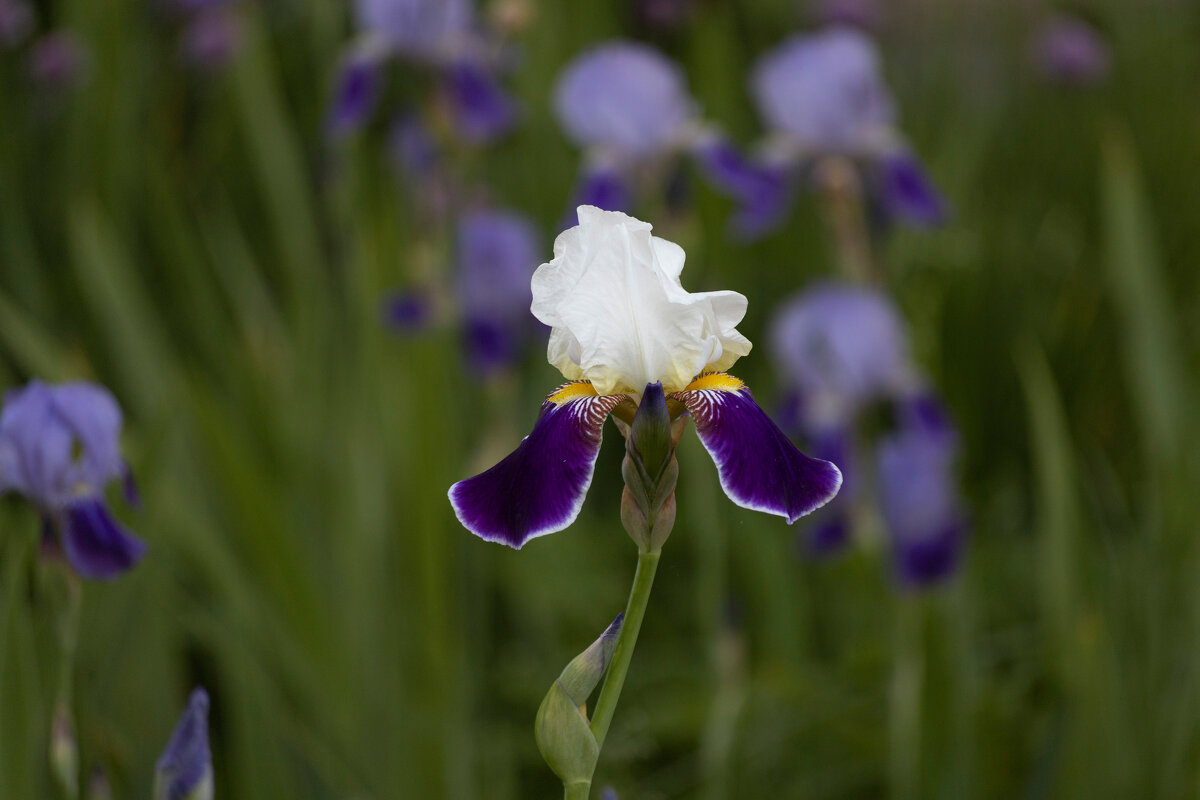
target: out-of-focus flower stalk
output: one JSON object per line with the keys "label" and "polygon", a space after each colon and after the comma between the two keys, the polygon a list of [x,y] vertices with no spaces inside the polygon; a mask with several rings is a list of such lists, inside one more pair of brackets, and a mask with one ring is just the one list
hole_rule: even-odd
{"label": "out-of-focus flower stalk", "polygon": [[867,228],[863,189],[858,171],[850,158],[840,155],[830,155],[820,159],[815,166],[815,176],[824,208],[826,222],[834,245],[838,267],[847,278],[863,284],[875,284],[881,277],[872,252],[870,236]]}
{"label": "out-of-focus flower stalk", "polygon": [[889,796],[898,800],[914,800],[920,796],[921,708],[921,696],[925,670],[925,658],[922,640],[923,617],[925,608],[922,598],[918,596],[898,596],[894,632],[893,670],[890,691],[888,721],[889,729]]}
{"label": "out-of-focus flower stalk", "polygon": [[63,558],[48,558],[43,560],[44,589],[54,613],[54,628],[58,646],[56,678],[56,702],[52,721],[48,754],[52,777],[60,795],[68,800],[74,800],[79,797],[78,753],[72,704],[72,678],[79,631],[82,592],[81,579]]}

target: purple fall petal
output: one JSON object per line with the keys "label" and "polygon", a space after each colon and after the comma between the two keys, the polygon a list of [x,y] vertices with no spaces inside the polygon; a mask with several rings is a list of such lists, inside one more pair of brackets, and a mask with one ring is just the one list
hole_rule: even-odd
{"label": "purple fall petal", "polygon": [[381,314],[383,325],[396,333],[407,335],[417,334],[428,329],[433,318],[433,300],[427,290],[410,288],[396,290],[386,295],[381,304]]}
{"label": "purple fall petal", "polygon": [[838,467],[842,477],[841,487],[837,495],[812,519],[806,538],[806,549],[811,555],[820,556],[831,555],[839,551],[848,543],[850,535],[849,506],[853,503],[856,486],[856,466],[854,458],[854,444],[852,431],[845,425],[832,427],[815,433],[810,436],[813,455]]}
{"label": "purple fall petal", "polygon": [[793,189],[787,169],[781,166],[773,166],[752,162],[744,156],[728,141],[717,138],[694,149],[693,154],[702,172],[715,187],[738,202],[739,208],[732,221],[732,227],[741,237],[752,238],[764,234],[780,223],[791,206]]}
{"label": "purple fall petal", "polygon": [[454,484],[449,491],[450,502],[459,520],[469,531],[483,539],[519,549],[530,539],[562,530],[570,525],[578,515],[591,480],[600,445],[603,422],[625,395],[595,396],[589,383],[566,384],[550,395],[544,403],[534,429],[509,456],[484,473]]}
{"label": "purple fall petal", "polygon": [[907,223],[919,226],[934,226],[944,223],[947,217],[946,203],[926,173],[922,165],[910,152],[900,152],[886,156],[880,164],[881,198],[888,215]]}
{"label": "purple fall petal", "polygon": [[212,798],[212,768],[208,732],[209,697],[203,687],[197,687],[190,696],[188,704],[156,766],[155,800],[185,800],[189,798]]}
{"label": "purple fall petal", "polygon": [[633,198],[629,187],[624,179],[616,170],[602,167],[593,167],[584,172],[577,187],[565,227],[571,227],[578,224],[576,209],[582,205],[590,205],[608,211],[627,211],[633,206]]}
{"label": "purple fall petal", "polygon": [[348,57],[341,67],[332,103],[328,113],[326,128],[330,135],[336,137],[344,136],[360,129],[372,115],[379,98],[382,80],[380,63],[374,56],[358,53]]}
{"label": "purple fall petal", "polygon": [[828,502],[836,495],[842,480],[838,468],[831,463],[808,457],[798,450],[757,404],[748,389],[736,378],[718,374],[701,378],[686,390],[671,395],[684,403],[694,420],[698,435],[717,467],[722,487],[731,500],[742,507],[784,517],[790,524]]}
{"label": "purple fall petal", "polygon": [[146,549],[146,544],[128,532],[111,514],[104,502],[99,497],[82,497],[69,504],[63,511],[63,537],[66,557],[81,577],[97,580],[112,579],[131,568],[141,559]]}
{"label": "purple fall petal", "polygon": [[446,88],[455,129],[460,137],[466,141],[479,143],[491,141],[511,129],[517,119],[517,110],[514,102],[492,75],[488,74],[478,63],[460,62],[448,68],[446,75]]}

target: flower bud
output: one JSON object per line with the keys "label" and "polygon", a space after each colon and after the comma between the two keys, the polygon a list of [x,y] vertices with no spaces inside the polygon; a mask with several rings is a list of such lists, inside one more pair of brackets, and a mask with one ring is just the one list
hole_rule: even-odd
{"label": "flower bud", "polygon": [[78,748],[72,726],[69,709],[65,702],[60,701],[53,718],[49,756],[51,770],[55,781],[66,798],[78,798]]}
{"label": "flower bud", "polygon": [[208,738],[208,721],[209,699],[204,688],[197,688],[191,694],[188,705],[158,762],[154,790],[154,800],[213,800],[213,773]]}
{"label": "flower bud", "polygon": [[567,665],[542,702],[535,723],[535,735],[539,749],[550,768],[565,783],[590,781],[599,755],[599,746],[591,730],[584,707],[588,698],[599,682],[612,658],[616,647],[623,619],[621,613],[599,638]]}
{"label": "flower bud", "polygon": [[631,427],[629,441],[631,454],[650,481],[656,481],[674,451],[674,444],[672,440],[671,421],[662,384],[657,382],[646,386]]}

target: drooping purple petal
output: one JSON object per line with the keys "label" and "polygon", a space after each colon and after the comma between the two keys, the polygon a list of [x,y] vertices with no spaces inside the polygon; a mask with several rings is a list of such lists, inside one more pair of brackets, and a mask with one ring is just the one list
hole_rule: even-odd
{"label": "drooping purple petal", "polygon": [[832,555],[842,550],[850,538],[850,507],[854,502],[857,485],[853,433],[847,425],[841,425],[814,432],[809,437],[814,458],[832,463],[838,468],[842,477],[841,487],[836,496],[813,516],[805,538],[807,553],[820,557]]}
{"label": "drooping purple petal", "polygon": [[631,191],[625,180],[617,170],[603,167],[590,167],[581,176],[572,204],[568,227],[579,224],[574,210],[583,205],[589,205],[608,211],[627,211],[632,208],[633,200]]}
{"label": "drooping purple petal", "polygon": [[884,156],[879,165],[881,199],[888,216],[913,225],[922,226],[935,226],[945,222],[948,214],[945,200],[930,179],[919,160],[911,152],[901,151]]}
{"label": "drooping purple petal", "polygon": [[145,554],[146,544],[131,534],[114,518],[101,498],[93,496],[77,498],[64,509],[62,518],[64,549],[69,561],[81,577],[97,580],[106,580],[114,578],[133,567]]}
{"label": "drooping purple petal", "polygon": [[569,137],[580,146],[606,148],[632,158],[639,158],[660,152],[675,144],[683,128],[695,115],[694,105],[688,93],[682,70],[661,53],[645,45],[624,41],[615,41],[600,45],[580,55],[567,66],[555,89],[554,106],[560,123]]}
{"label": "drooping purple petal", "polygon": [[369,120],[375,109],[381,92],[382,79],[380,59],[372,53],[359,52],[349,55],[340,67],[332,102],[326,119],[326,128],[330,136],[341,137],[357,131]]}
{"label": "drooping purple petal", "polygon": [[578,514],[591,481],[605,419],[625,395],[596,396],[589,383],[571,383],[548,396],[532,431],[511,454],[486,472],[453,485],[449,492],[450,502],[459,520],[469,531],[483,539],[519,549],[530,539],[562,530],[570,525]]}
{"label": "drooping purple petal", "polygon": [[520,332],[512,325],[492,319],[480,317],[466,320],[463,331],[467,362],[472,372],[484,376],[492,375],[515,363],[520,358]]}
{"label": "drooping purple petal", "polygon": [[157,764],[154,796],[155,800],[211,800],[213,793],[213,774],[208,732],[209,697],[203,687],[197,687],[191,694],[186,708]]}
{"label": "drooping purple petal", "polygon": [[892,542],[898,579],[907,586],[922,587],[947,577],[958,564],[965,532],[965,525],[959,504],[957,488],[953,472],[954,443],[944,435],[930,436],[920,429],[902,429],[880,442],[877,449],[878,493],[881,508]]}
{"label": "drooping purple petal", "polygon": [[448,68],[445,75],[446,89],[455,130],[460,138],[467,142],[481,143],[492,141],[512,128],[517,118],[516,104],[495,78],[484,69],[482,65],[471,61],[461,61]]}
{"label": "drooping purple petal", "polygon": [[1062,84],[1079,86],[1099,83],[1107,77],[1111,67],[1111,57],[1110,48],[1098,31],[1085,21],[1076,17],[1061,15],[1051,19],[1042,28],[1035,43],[1035,56],[1038,66],[1046,78]]}
{"label": "drooping purple petal", "polygon": [[793,36],[761,59],[755,67],[751,78],[752,88],[760,113],[771,127],[786,134],[802,147],[814,150],[844,152],[869,148],[873,140],[894,124],[895,112],[891,97],[879,73],[879,59],[874,44],[860,32],[847,28],[836,27],[812,34]]}
{"label": "drooping purple petal", "polygon": [[836,495],[842,479],[838,468],[829,462],[811,458],[801,453],[760,408],[742,381],[717,372],[699,379],[685,390],[671,395],[684,403],[695,423],[698,435],[717,467],[721,485],[727,495],[739,506],[784,517],[790,524],[828,502]]}
{"label": "drooping purple petal", "polygon": [[787,168],[781,165],[771,165],[753,162],[745,157],[727,140],[715,138],[693,149],[693,154],[702,172],[715,187],[738,202],[738,209],[731,223],[734,231],[744,238],[753,238],[764,234],[780,224],[790,209],[793,197],[793,185]]}

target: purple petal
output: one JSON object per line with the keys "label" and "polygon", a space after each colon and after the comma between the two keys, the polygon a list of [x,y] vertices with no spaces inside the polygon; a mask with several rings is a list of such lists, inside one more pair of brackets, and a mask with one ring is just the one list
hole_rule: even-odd
{"label": "purple petal", "polygon": [[568,137],[580,146],[607,148],[633,158],[648,156],[672,147],[682,129],[695,115],[694,104],[687,91],[684,73],[678,65],[651,47],[627,41],[613,41],[598,46],[580,55],[567,65],[554,90],[555,112]]}
{"label": "purple petal", "polygon": [[953,441],[942,434],[931,436],[921,429],[901,429],[901,431],[881,441],[877,451],[879,503],[893,544],[898,575],[902,582],[914,586],[923,586],[947,576],[957,564],[965,531],[953,469],[955,450]]}
{"label": "purple petal", "polygon": [[843,514],[831,509],[822,514],[822,519],[814,522],[806,532],[803,539],[805,554],[818,558],[823,558],[831,556],[843,551],[849,540],[850,527],[847,517]]}
{"label": "purple petal", "polygon": [[838,494],[813,517],[806,539],[807,549],[810,554],[816,556],[829,556],[839,551],[848,543],[850,533],[849,508],[855,497],[857,472],[854,456],[854,438],[851,429],[845,425],[837,425],[812,433],[809,437],[814,457],[837,465],[842,477],[842,483]]}
{"label": "purple petal", "polygon": [[632,207],[633,201],[631,192],[623,177],[614,169],[600,167],[589,169],[582,174],[572,205],[568,226],[578,225],[575,210],[579,205],[591,205],[607,211],[627,211]]}
{"label": "purple petal", "polygon": [[885,157],[881,164],[881,194],[885,209],[893,217],[916,226],[932,226],[944,223],[948,215],[945,200],[933,184],[921,164],[910,152],[900,152]]}
{"label": "purple petal", "polygon": [[391,124],[388,139],[388,149],[391,161],[395,168],[411,177],[430,175],[436,168],[441,160],[436,143],[424,122],[418,117],[408,112],[397,116]]}
{"label": "purple petal", "polygon": [[1107,77],[1111,67],[1111,54],[1109,46],[1099,32],[1084,20],[1075,17],[1060,15],[1049,20],[1040,31],[1035,48],[1035,57],[1042,72],[1048,79],[1067,85],[1087,85],[1099,83]]}
{"label": "purple petal", "polygon": [[358,53],[350,56],[342,65],[338,76],[332,104],[329,110],[326,126],[330,135],[336,137],[344,136],[359,130],[367,121],[374,111],[380,95],[382,80],[379,60],[371,55]]}
{"label": "purple petal", "polygon": [[243,41],[243,31],[240,15],[227,9],[216,7],[200,11],[189,23],[183,34],[180,46],[182,57],[188,62],[202,69],[216,70],[227,66],[237,54]]}
{"label": "purple petal", "polygon": [[734,231],[744,238],[753,238],[763,235],[779,225],[790,209],[793,197],[793,187],[787,168],[755,163],[743,156],[732,144],[722,139],[715,139],[693,150],[693,154],[702,172],[713,185],[739,203],[739,208],[731,223]]}
{"label": "purple petal", "polygon": [[144,555],[146,545],[127,531],[111,514],[104,502],[99,497],[83,497],[74,501],[64,509],[63,525],[64,547],[68,559],[77,572],[84,578],[103,580],[111,579],[133,567]]}
{"label": "purple petal", "polygon": [[533,430],[510,455],[486,472],[453,485],[449,492],[450,502],[460,522],[471,532],[483,539],[519,549],[530,539],[562,530],[570,525],[578,515],[591,480],[600,445],[603,422],[625,395],[596,396],[590,384],[581,382],[565,385],[547,397]]}
{"label": "purple petal", "polygon": [[520,358],[520,348],[521,330],[512,323],[483,317],[466,320],[464,331],[466,355],[471,371],[486,376],[491,375],[513,364]]}
{"label": "purple petal", "polygon": [[517,112],[515,103],[494,77],[477,64],[469,62],[459,62],[448,69],[446,76],[446,86],[455,128],[461,138],[467,141],[479,143],[491,141],[511,129],[516,122]]}
{"label": "purple petal", "polygon": [[382,321],[386,327],[397,333],[408,335],[417,334],[429,328],[433,315],[433,301],[427,289],[409,289],[394,290],[385,297],[382,303]]}
{"label": "purple petal", "polygon": [[699,437],[716,464],[722,487],[731,500],[742,507],[784,517],[790,524],[828,502],[835,496],[841,484],[841,475],[836,465],[802,454],[754,401],[750,392],[740,380],[720,372],[698,378],[687,389],[671,395],[683,402],[694,420]]}
{"label": "purple petal", "polygon": [[526,216],[513,212],[493,210],[474,210],[463,215],[458,222],[456,241],[456,294],[464,315],[469,318],[480,317],[519,324],[531,318],[530,309],[532,298],[530,283],[533,273],[542,260],[540,238],[537,229]]}
{"label": "purple petal", "polygon": [[122,490],[123,496],[127,504],[132,508],[136,510],[140,510],[142,505],[142,500],[140,491],[136,479],[132,470],[127,463],[125,465],[122,480]]}
{"label": "purple petal", "polygon": [[84,44],[70,31],[54,31],[43,36],[32,45],[29,54],[29,73],[33,82],[39,86],[54,90],[67,88],[80,82],[85,78],[90,60],[90,53]]}
{"label": "purple petal", "polygon": [[34,28],[35,18],[32,6],[25,0],[0,0],[0,49],[12,48],[22,43]]}
{"label": "purple petal", "polygon": [[155,800],[182,800],[193,797],[211,797],[212,768],[208,734],[209,697],[203,687],[198,687],[191,694],[188,704],[156,766]]}

